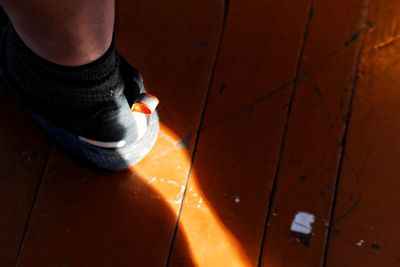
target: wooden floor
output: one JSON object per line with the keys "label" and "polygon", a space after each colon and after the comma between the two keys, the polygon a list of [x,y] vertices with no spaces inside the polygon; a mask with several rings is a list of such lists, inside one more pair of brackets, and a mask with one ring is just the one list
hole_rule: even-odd
{"label": "wooden floor", "polygon": [[119,0],[117,4],[117,38],[120,52],[143,73],[147,87],[160,98],[161,133],[154,149],[141,163],[126,171],[113,173],[95,170],[81,164],[58,149],[40,130],[19,107],[4,98],[0,100],[0,267],[61,267],[190,266],[219,267],[250,266],[279,267],[283,266],[384,267],[400,266],[400,2],[396,0],[255,0],[239,1],[206,0],[198,1],[176,0]]}

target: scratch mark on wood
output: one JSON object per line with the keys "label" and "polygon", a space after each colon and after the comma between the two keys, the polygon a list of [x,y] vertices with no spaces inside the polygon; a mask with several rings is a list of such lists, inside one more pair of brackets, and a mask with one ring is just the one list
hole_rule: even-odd
{"label": "scratch mark on wood", "polygon": [[[252,102],[245,106],[233,112],[228,114],[216,122],[206,126],[202,129],[204,130],[220,124],[220,123],[229,119],[243,112],[250,110],[261,103],[269,99],[273,96],[287,89],[296,82],[296,78],[293,78],[280,86],[264,95],[263,95],[256,99]],[[338,54],[344,49],[352,43],[358,41],[361,35],[366,29],[370,28],[372,24],[366,21],[363,26],[358,29],[349,39],[345,40],[342,46],[333,51],[314,65],[310,67],[307,71],[302,70],[297,78],[297,79],[307,79],[308,73],[318,68],[329,60],[334,57]],[[223,84],[219,89],[219,93],[224,93],[225,87]],[[323,99],[323,94],[318,94],[322,101]],[[311,10],[311,17],[314,15],[313,10]]]}
{"label": "scratch mark on wood", "polygon": [[315,85],[317,86],[314,86],[314,89],[317,95],[320,99],[323,104],[324,102],[324,97],[319,86]]}
{"label": "scratch mark on wood", "polygon": [[360,195],[352,206],[345,212],[342,215],[337,218],[333,219],[333,223],[336,224],[337,224],[344,220],[360,205],[362,198],[362,196]]}
{"label": "scratch mark on wood", "polygon": [[392,37],[385,41],[378,44],[374,45],[374,49],[381,49],[388,46],[393,44],[400,39],[400,34],[396,35]]}
{"label": "scratch mark on wood", "polygon": [[226,85],[224,84],[222,84],[219,89],[219,93],[224,94]]}
{"label": "scratch mark on wood", "polygon": [[266,94],[258,98],[252,102],[241,108],[228,114],[217,121],[211,124],[204,127],[203,130],[206,129],[212,128],[214,126],[220,125],[220,123],[225,121],[243,112],[251,110],[256,106],[261,103],[268,100],[279,93],[285,90],[291,88],[289,87],[294,81],[295,80],[291,80],[290,82],[285,84],[274,90],[269,92]]}

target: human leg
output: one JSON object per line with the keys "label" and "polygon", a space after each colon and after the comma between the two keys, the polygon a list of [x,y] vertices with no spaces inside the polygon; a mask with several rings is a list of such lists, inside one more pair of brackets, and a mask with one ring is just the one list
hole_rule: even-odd
{"label": "human leg", "polygon": [[49,0],[1,0],[0,4],[8,15],[16,31],[27,46],[44,59],[60,65],[74,66],[86,64],[95,60],[104,54],[109,47],[112,39],[115,15],[115,0],[63,0],[59,1]]}
{"label": "human leg", "polygon": [[[70,1],[57,1],[57,6],[46,0],[30,1],[20,0],[12,1],[1,0],[2,4],[10,18],[12,23],[3,29],[1,45],[1,76],[6,90],[32,114],[34,119],[58,142],[73,153],[102,167],[115,170],[125,168],[141,159],[149,150],[154,143],[158,125],[157,114],[146,115],[136,111],[131,113],[131,108],[145,91],[140,74],[117,53],[113,40],[114,6],[113,0],[101,0],[104,6],[94,6],[94,0]],[[29,17],[29,7],[36,11]]]}

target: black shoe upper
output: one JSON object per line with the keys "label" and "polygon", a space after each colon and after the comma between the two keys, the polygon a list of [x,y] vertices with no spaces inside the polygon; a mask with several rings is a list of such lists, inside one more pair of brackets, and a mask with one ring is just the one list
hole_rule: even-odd
{"label": "black shoe upper", "polygon": [[138,95],[146,91],[139,72],[117,53],[114,42],[106,53],[96,61],[82,66],[74,67],[60,66],[42,59],[27,47],[18,36],[10,23],[2,29],[0,44],[0,90],[22,105],[29,111],[37,114],[77,136],[81,136],[95,140],[106,142],[113,142],[123,140],[134,142],[137,138],[135,122],[131,114],[130,108]]}

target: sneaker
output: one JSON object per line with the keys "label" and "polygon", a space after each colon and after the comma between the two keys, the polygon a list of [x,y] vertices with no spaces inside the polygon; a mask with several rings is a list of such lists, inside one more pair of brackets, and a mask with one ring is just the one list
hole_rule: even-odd
{"label": "sneaker", "polygon": [[[123,92],[107,101],[101,101],[92,105],[67,110],[60,108],[56,105],[43,107],[39,104],[27,101],[23,91],[18,89],[7,77],[8,73],[4,63],[6,44],[5,38],[0,39],[0,91],[22,105],[39,125],[62,147],[76,156],[97,166],[106,169],[115,171],[125,169],[137,163],[147,155],[156,141],[159,129],[159,119],[155,109],[158,104],[158,99],[146,92],[140,73],[121,56],[119,58],[119,69],[123,84]],[[4,36],[4,30],[7,26],[3,28],[2,38]]]}

